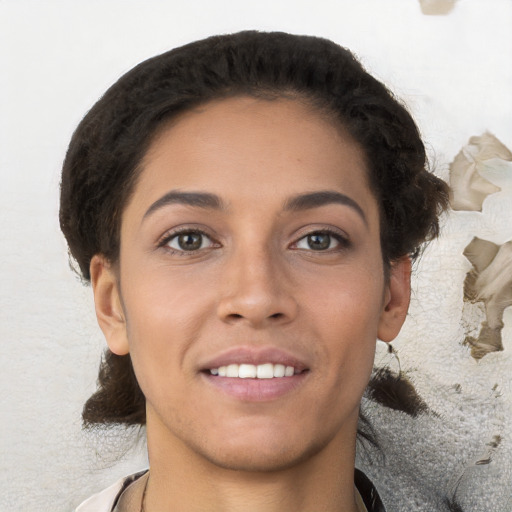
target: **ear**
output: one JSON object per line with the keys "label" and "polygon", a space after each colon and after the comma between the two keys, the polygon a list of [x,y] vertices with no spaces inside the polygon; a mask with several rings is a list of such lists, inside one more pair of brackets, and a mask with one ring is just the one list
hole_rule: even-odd
{"label": "ear", "polygon": [[90,264],[90,272],[95,304],[95,309],[98,323],[104,335],[110,350],[115,354],[120,355],[125,355],[129,353],[129,347],[128,343],[125,317],[122,305],[118,282],[118,280],[111,265],[105,257],[101,255],[94,255]]}
{"label": "ear", "polygon": [[410,300],[410,290],[411,260],[407,255],[391,264],[389,280],[386,287],[383,306],[378,331],[378,338],[383,341],[390,342],[397,336],[406,318]]}

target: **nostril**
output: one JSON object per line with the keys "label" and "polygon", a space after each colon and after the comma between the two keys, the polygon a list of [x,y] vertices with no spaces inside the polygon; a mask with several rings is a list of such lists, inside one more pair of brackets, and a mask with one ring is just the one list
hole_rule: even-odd
{"label": "nostril", "polygon": [[[244,315],[236,313],[231,313],[233,314],[229,314],[227,318],[231,320],[239,320],[244,318]],[[268,318],[278,320],[283,318],[286,316],[282,313],[274,313],[276,314],[269,315]]]}

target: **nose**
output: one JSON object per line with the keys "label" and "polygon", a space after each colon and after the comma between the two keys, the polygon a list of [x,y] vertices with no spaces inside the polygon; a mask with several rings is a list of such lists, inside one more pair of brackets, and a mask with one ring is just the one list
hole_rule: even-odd
{"label": "nose", "polygon": [[223,322],[232,323],[245,323],[254,328],[263,328],[273,325],[280,325],[292,321],[297,315],[298,306],[292,292],[292,286],[289,273],[268,251],[241,251],[226,263],[226,270],[222,278],[222,291],[221,298],[218,304],[218,316]]}

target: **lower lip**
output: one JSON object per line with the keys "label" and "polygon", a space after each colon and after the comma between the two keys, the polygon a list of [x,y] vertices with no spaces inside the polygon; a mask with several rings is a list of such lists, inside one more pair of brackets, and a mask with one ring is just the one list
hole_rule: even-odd
{"label": "lower lip", "polygon": [[241,401],[254,402],[261,402],[275,400],[289,394],[302,384],[309,372],[302,372],[302,373],[287,377],[267,379],[259,379],[249,378],[245,379],[214,376],[206,373],[201,374],[208,383],[224,393]]}

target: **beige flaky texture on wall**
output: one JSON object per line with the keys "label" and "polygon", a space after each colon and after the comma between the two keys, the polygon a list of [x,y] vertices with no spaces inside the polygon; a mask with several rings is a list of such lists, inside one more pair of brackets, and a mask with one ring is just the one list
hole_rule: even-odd
{"label": "beige flaky texture on wall", "polygon": [[[506,146],[492,134],[485,132],[470,137],[446,164],[452,189],[452,211],[445,217],[442,237],[427,248],[416,269],[411,308],[406,325],[390,352],[386,345],[378,343],[375,375],[364,404],[380,435],[382,453],[360,454],[362,464],[375,479],[384,481],[393,510],[405,510],[403,493],[393,494],[393,486],[412,492],[406,499],[411,510],[461,510],[465,511],[512,510],[512,447],[510,443],[512,406],[511,385],[512,353],[512,203],[512,156]],[[385,456],[385,463],[378,457]]]}
{"label": "beige flaky texture on wall", "polygon": [[[429,246],[416,266],[411,308],[406,324],[392,351],[379,342],[375,365],[381,370],[378,390],[402,388],[405,392],[386,401],[377,393],[363,402],[379,437],[382,453],[359,451],[358,462],[376,483],[390,511],[511,511],[512,447],[512,309],[509,304],[512,191],[512,166],[504,148],[512,149],[512,3],[508,0],[459,0],[455,2],[403,0],[235,1],[164,2],[160,0],[91,2],[5,0],[0,3],[0,351],[1,415],[0,510],[65,512],[73,509],[80,501],[124,475],[146,466],[143,446],[133,444],[133,435],[119,430],[98,436],[80,432],[80,413],[84,400],[94,391],[98,361],[105,344],[95,323],[90,289],[82,287],[68,268],[66,250],[57,222],[59,171],[69,138],[84,113],[110,84],[137,62],[175,46],[209,35],[251,28],[313,34],[328,37],[354,50],[369,70],[387,83],[406,103],[418,121],[429,151],[433,171],[454,185],[453,210],[444,220],[442,238]],[[481,154],[491,136],[493,152]]]}

